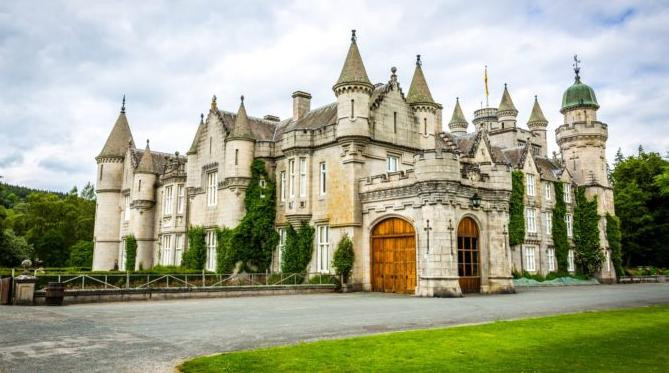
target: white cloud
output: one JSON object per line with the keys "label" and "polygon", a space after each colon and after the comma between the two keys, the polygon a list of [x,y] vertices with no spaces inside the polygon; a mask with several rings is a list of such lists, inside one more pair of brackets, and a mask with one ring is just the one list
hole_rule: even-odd
{"label": "white cloud", "polygon": [[503,82],[508,83],[523,126],[536,93],[548,118],[551,143],[555,127],[563,121],[558,111],[562,92],[572,83],[571,56],[577,52],[583,61],[583,80],[595,88],[601,107],[598,117],[609,124],[608,158],[620,147],[629,154],[639,145],[664,153],[669,147],[669,117],[663,105],[669,102],[669,72],[665,61],[669,55],[669,7],[662,3],[621,1],[565,3],[561,2],[497,1],[472,3],[429,1],[389,1],[347,2],[324,1],[172,2],[92,2],[83,1],[45,2],[24,1],[0,4],[0,171],[9,182],[67,191],[74,184],[81,186],[95,177],[94,156],[99,152],[117,116],[122,93],[128,95],[128,115],[135,140],[139,143],[150,137],[153,149],[169,152],[188,149],[202,111],[207,111],[212,93],[218,95],[220,107],[234,112],[243,93],[251,115],[275,114],[285,118],[291,111],[290,92],[300,89],[312,92],[315,107],[335,100],[330,87],[338,77],[349,42],[349,29],[358,28],[359,44],[371,80],[386,82],[391,66],[398,66],[401,85],[408,90],[416,53],[423,54],[424,68],[434,97],[444,105],[444,122],[448,122],[456,95],[460,97],[468,120],[483,99],[482,68],[489,65],[492,105],[499,103]]}

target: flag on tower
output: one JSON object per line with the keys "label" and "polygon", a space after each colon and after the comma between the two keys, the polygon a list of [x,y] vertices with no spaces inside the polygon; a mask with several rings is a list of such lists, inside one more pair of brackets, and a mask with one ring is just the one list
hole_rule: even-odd
{"label": "flag on tower", "polygon": [[488,107],[489,106],[488,99],[489,96],[488,83],[487,65],[485,65],[484,74],[484,83],[485,89],[486,103],[486,107]]}

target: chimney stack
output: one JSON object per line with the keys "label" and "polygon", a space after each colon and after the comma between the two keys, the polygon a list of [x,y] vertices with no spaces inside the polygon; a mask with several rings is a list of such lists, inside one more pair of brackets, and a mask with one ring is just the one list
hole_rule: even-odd
{"label": "chimney stack", "polygon": [[310,112],[310,101],[312,97],[309,93],[301,91],[296,91],[292,94],[293,102],[293,120],[296,121],[304,117],[306,113]]}

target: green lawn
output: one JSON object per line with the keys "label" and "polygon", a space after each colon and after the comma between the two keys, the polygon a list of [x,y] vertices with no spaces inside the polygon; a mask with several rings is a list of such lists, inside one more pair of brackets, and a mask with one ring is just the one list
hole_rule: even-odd
{"label": "green lawn", "polygon": [[487,371],[540,372],[552,371],[589,372],[669,372],[669,305],[642,308],[583,313],[469,326],[400,332],[344,339],[322,341],[248,351],[243,351],[198,358],[185,362],[180,368],[183,372],[217,372],[224,371],[241,372],[260,371],[283,372],[315,372],[400,371],[405,372],[426,371],[483,372]]}

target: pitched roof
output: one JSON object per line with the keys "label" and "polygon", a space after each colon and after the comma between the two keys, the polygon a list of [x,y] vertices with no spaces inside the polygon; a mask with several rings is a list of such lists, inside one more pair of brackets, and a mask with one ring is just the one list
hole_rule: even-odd
{"label": "pitched roof", "polygon": [[562,173],[562,167],[551,159],[540,157],[534,157],[534,161],[540,173],[541,179],[552,181],[559,181],[560,176]]}
{"label": "pitched roof", "polygon": [[131,142],[134,147],[134,142],[124,109],[122,110],[107,139],[103,148],[98,157],[123,157],[130,146]]}
{"label": "pitched roof", "polygon": [[498,108],[498,112],[507,111],[513,111],[517,112],[517,110],[512,100],[508,90],[506,83],[505,85],[502,97],[500,104]]}
{"label": "pitched roof", "polygon": [[315,129],[332,124],[336,124],[337,114],[337,102],[332,103],[310,111],[297,121],[289,121],[284,128],[284,132],[296,129]]}
{"label": "pitched roof", "polygon": [[409,104],[422,103],[428,103],[433,104],[435,103],[430,91],[423,72],[422,69],[422,64],[420,60],[420,55],[417,56],[416,66],[410,87],[408,93],[407,97],[407,101]]}
{"label": "pitched roof", "polygon": [[452,116],[451,121],[450,119],[449,125],[452,124],[466,124],[468,123],[463,114],[461,107],[459,103],[459,98],[456,98],[456,102]]}
{"label": "pitched roof", "polygon": [[529,120],[528,119],[528,124],[533,123],[546,123],[548,122],[544,115],[540,106],[538,102],[537,96],[535,96],[535,99],[534,103]]}
{"label": "pitched roof", "polygon": [[371,83],[366,72],[357,44],[355,35],[355,31],[353,31],[353,35],[351,40],[351,44],[339,78],[335,84],[335,87],[343,84],[352,83],[360,83],[371,86]]}
{"label": "pitched roof", "polygon": [[[254,139],[261,141],[273,140],[276,128],[279,123],[265,119],[247,116],[247,120],[251,134]],[[230,132],[232,131],[237,117],[236,113],[220,110],[219,109],[218,114],[219,119],[221,120],[226,131]]]}
{"label": "pitched roof", "polygon": [[251,132],[248,116],[247,116],[244,104],[244,98],[245,97],[241,96],[241,101],[234,123],[233,127],[231,131],[229,139],[249,139],[253,140],[254,138],[252,131]]}
{"label": "pitched roof", "polygon": [[147,144],[136,170],[138,172],[157,173],[155,168],[153,156],[150,150],[149,146],[149,142],[147,139]]}

